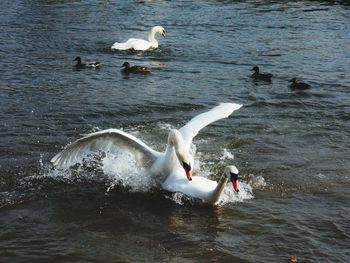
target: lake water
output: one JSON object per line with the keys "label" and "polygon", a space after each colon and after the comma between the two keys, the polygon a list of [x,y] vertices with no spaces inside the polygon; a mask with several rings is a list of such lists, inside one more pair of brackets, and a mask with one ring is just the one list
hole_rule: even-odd
{"label": "lake water", "polygon": [[[78,1],[53,0],[47,1],[1,0],[0,19],[0,262],[287,262],[293,254],[302,262],[350,262],[350,6],[348,1]],[[228,185],[221,205],[215,208],[201,204],[178,193],[172,194],[161,191],[134,168],[108,159],[86,162],[66,171],[56,171],[49,160],[66,145],[88,133],[109,128],[119,128],[136,136],[158,151],[164,150],[169,129],[180,127],[193,117],[215,106],[220,102],[233,102],[245,105],[227,119],[221,120],[203,129],[195,139],[197,173],[218,181],[225,166],[234,163],[240,170],[242,189],[238,195]],[[124,41],[131,37],[145,38],[149,28],[162,24],[167,34],[165,38],[159,38],[159,49],[145,52],[113,51],[109,47],[116,41]],[[152,73],[148,75],[122,75],[119,68],[124,61],[149,67]],[[75,56],[81,56],[83,60],[98,60],[103,64],[99,70],[73,70]],[[272,82],[252,81],[250,68],[258,64],[262,71],[274,73]],[[301,92],[289,89],[287,81],[294,76],[311,84],[312,89]]]}

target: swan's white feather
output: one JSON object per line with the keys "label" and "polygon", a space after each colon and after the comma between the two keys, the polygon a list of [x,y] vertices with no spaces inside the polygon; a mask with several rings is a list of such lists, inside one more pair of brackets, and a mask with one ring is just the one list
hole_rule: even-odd
{"label": "swan's white feather", "polygon": [[71,166],[80,161],[85,157],[92,153],[95,153],[100,151],[112,153],[116,153],[122,151],[127,151],[134,155],[135,159],[147,167],[150,167],[160,153],[154,150],[149,147],[139,139],[118,129],[109,129],[89,134],[68,145],[59,153],[50,160],[58,168],[63,168]]}
{"label": "swan's white feather", "polygon": [[189,150],[193,139],[198,133],[201,129],[214,122],[222,118],[226,118],[234,112],[242,107],[242,105],[234,103],[221,103],[209,111],[202,113],[198,115],[192,119],[184,126],[179,130],[181,133],[186,144],[185,146]]}
{"label": "swan's white feather", "polygon": [[[138,39],[132,38],[126,42],[122,43],[119,43],[117,42],[113,44],[112,49],[122,50],[126,50],[131,49],[144,51],[153,47],[150,42],[142,39]],[[155,45],[154,47],[156,47]]]}
{"label": "swan's white feather", "polygon": [[211,196],[208,196],[208,193],[212,193],[215,189],[218,183],[215,181],[199,176],[193,176],[191,181],[186,180],[188,179],[181,176],[176,175],[172,174],[174,175],[168,177],[166,181],[161,186],[166,190],[172,192],[180,192],[192,197],[200,199],[204,201],[209,201]]}

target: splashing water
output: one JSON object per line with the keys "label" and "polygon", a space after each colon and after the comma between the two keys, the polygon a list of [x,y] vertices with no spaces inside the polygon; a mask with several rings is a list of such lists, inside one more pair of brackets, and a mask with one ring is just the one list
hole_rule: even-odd
{"label": "splashing water", "polygon": [[145,168],[138,164],[134,156],[129,153],[115,155],[107,154],[103,161],[102,168],[104,173],[113,181],[107,190],[108,191],[118,184],[124,187],[130,187],[130,191],[135,192],[149,192],[153,188],[157,186],[156,182],[150,173],[149,174]]}
{"label": "splashing water", "polygon": [[230,160],[234,160],[234,154],[230,152],[225,148],[223,150],[223,154],[220,158],[220,160],[228,160],[226,159]]}
{"label": "splashing water", "polygon": [[240,189],[239,194],[235,192],[230,184],[226,185],[226,187],[220,199],[220,205],[228,204],[230,203],[243,202],[246,200],[253,199],[254,197],[253,193],[253,189],[251,185],[245,182],[241,182],[240,185]]}

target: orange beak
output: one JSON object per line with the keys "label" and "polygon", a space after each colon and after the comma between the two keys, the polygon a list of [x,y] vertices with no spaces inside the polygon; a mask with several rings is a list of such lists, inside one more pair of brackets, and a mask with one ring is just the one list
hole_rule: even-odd
{"label": "orange beak", "polygon": [[190,181],[192,180],[191,167],[191,166],[184,162],[183,161],[182,165],[184,169],[188,180]]}
{"label": "orange beak", "polygon": [[232,173],[230,173],[231,177],[231,179],[233,186],[234,189],[238,194],[239,190],[239,185],[238,178],[238,174]]}
{"label": "orange beak", "polygon": [[239,184],[238,179],[232,179],[232,182],[234,190],[238,193],[239,191]]}
{"label": "orange beak", "polygon": [[189,170],[185,170],[186,174],[188,180],[191,181],[192,179],[191,171]]}

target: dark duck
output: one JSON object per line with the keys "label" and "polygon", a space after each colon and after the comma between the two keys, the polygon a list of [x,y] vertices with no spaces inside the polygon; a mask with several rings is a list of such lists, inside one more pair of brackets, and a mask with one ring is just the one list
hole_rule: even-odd
{"label": "dark duck", "polygon": [[255,72],[250,76],[254,79],[257,80],[271,81],[271,79],[273,75],[270,73],[261,73],[259,72],[259,68],[258,66],[254,66],[254,67],[250,70]]}
{"label": "dark duck", "polygon": [[75,66],[77,69],[90,68],[98,68],[101,64],[98,62],[82,62],[82,59],[78,56],[73,60],[78,62],[77,63]]}
{"label": "dark duck", "polygon": [[121,67],[123,72],[123,73],[130,74],[128,73],[145,74],[149,74],[150,72],[150,70],[146,67],[141,66],[137,65],[131,66],[130,63],[126,62],[125,61]]}
{"label": "dark duck", "polygon": [[296,78],[292,78],[292,79],[288,81],[292,83],[288,86],[292,89],[301,90],[305,90],[310,88],[311,86],[309,84],[302,82],[297,81],[297,79]]}

